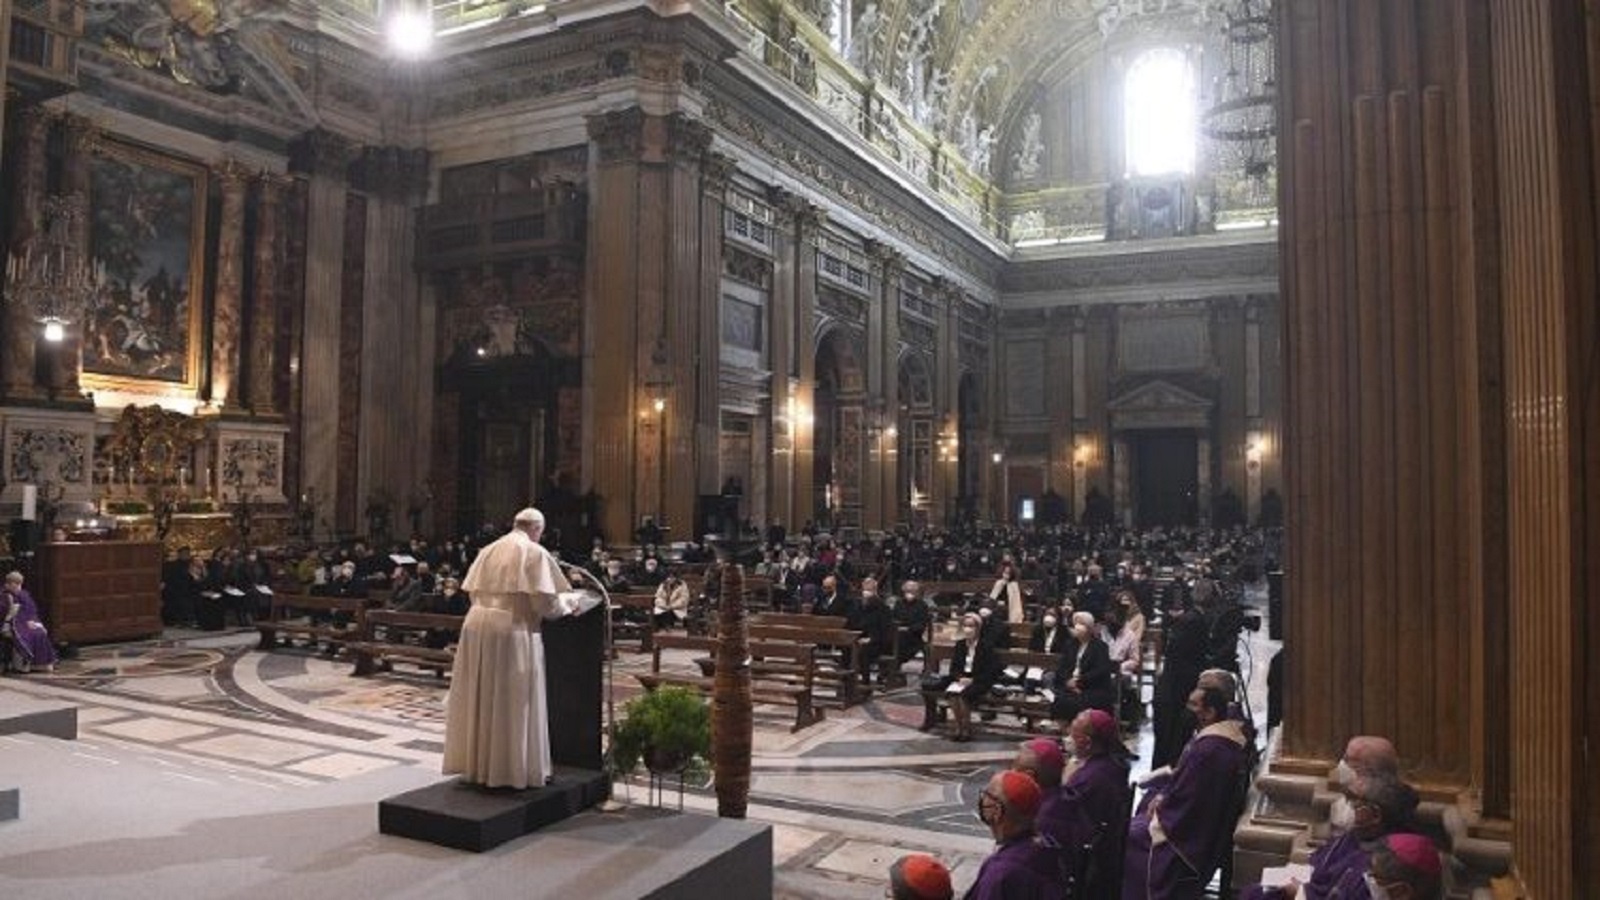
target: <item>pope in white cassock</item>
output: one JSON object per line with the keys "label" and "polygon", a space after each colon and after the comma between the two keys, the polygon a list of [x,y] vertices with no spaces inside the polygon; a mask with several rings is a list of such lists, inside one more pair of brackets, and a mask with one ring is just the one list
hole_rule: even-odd
{"label": "pope in white cassock", "polygon": [[516,514],[512,531],[485,547],[473,562],[460,586],[471,598],[472,605],[464,621],[454,662],[446,709],[443,773],[463,775],[463,782],[490,787],[542,787],[553,773],[550,752],[541,621],[567,613],[559,594],[573,590],[553,554],[538,543],[544,527],[544,516],[530,507]]}

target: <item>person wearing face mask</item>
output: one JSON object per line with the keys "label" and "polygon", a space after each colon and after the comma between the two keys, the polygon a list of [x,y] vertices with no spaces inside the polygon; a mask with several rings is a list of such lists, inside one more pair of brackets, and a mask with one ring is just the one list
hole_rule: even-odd
{"label": "person wearing face mask", "polygon": [[1030,636],[1028,650],[1035,652],[1061,654],[1066,650],[1069,633],[1069,629],[1060,625],[1060,617],[1056,610],[1047,609],[1040,622],[1033,630]]}
{"label": "person wearing face mask", "polygon": [[1115,670],[1105,644],[1098,636],[1092,615],[1085,611],[1073,614],[1071,628],[1072,642],[1068,644],[1052,677],[1053,698],[1051,712],[1053,718],[1062,724],[1070,723],[1082,710],[1095,709],[1108,711],[1112,708],[1114,695],[1111,680]]}
{"label": "person wearing face mask", "polygon": [[1058,900],[1066,894],[1066,885],[1059,863],[1057,848],[1037,838],[1035,821],[1042,798],[1041,789],[1033,779],[1021,772],[1006,770],[995,774],[978,799],[978,817],[989,828],[997,847],[984,861],[971,888],[964,896],[965,900]]}
{"label": "person wearing face mask", "polygon": [[900,631],[897,649],[897,663],[902,666],[923,651],[931,614],[928,603],[922,598],[920,585],[917,581],[911,580],[904,583],[900,600],[894,604],[892,611],[893,623]]}
{"label": "person wearing face mask", "polygon": [[997,650],[981,638],[981,618],[975,613],[967,613],[962,617],[959,636],[952,652],[950,674],[925,681],[923,689],[925,714],[922,730],[930,730],[935,724],[939,696],[946,696],[955,721],[955,731],[951,739],[958,742],[970,741],[972,733],[972,704],[992,690],[1003,669]]}
{"label": "person wearing face mask", "polygon": [[[1038,819],[1038,832],[1053,839],[1061,849],[1066,872],[1082,871],[1082,851],[1104,825],[1105,833],[1119,835],[1126,830],[1129,811],[1129,771],[1115,722],[1109,714],[1099,710],[1086,710],[1078,715],[1069,726],[1067,747],[1073,756],[1065,769],[1063,782],[1055,804],[1045,804]],[[1114,865],[1103,865],[1098,868],[1103,880],[1088,884],[1082,896],[1093,897],[1115,896],[1120,886],[1120,876]]]}
{"label": "person wearing face mask", "polygon": [[1399,760],[1395,746],[1385,737],[1369,735],[1358,735],[1349,739],[1342,756],[1332,775],[1342,790],[1348,790],[1359,778],[1369,775],[1386,775],[1398,778]]}
{"label": "person wearing face mask", "polygon": [[1186,714],[1199,728],[1185,747],[1161,793],[1147,792],[1143,810],[1129,822],[1121,897],[1125,900],[1198,900],[1221,863],[1241,807],[1250,764],[1245,737],[1238,722],[1227,717],[1229,699],[1218,690],[1196,688],[1187,699]]}
{"label": "person wearing face mask", "polygon": [[1311,876],[1303,885],[1291,879],[1284,887],[1251,887],[1241,894],[1241,900],[1331,900],[1360,900],[1368,895],[1365,879],[1371,852],[1389,835],[1411,828],[1419,797],[1410,787],[1389,774],[1358,777],[1347,791],[1349,816],[1338,836],[1322,845],[1310,858]]}
{"label": "person wearing face mask", "polygon": [[876,670],[880,682],[886,674],[887,665],[882,660],[885,653],[892,648],[894,627],[891,610],[878,590],[878,583],[875,578],[867,577],[861,582],[861,597],[855,611],[855,618],[847,625],[859,632],[867,641],[861,652],[867,670],[862,677],[870,684]]}
{"label": "person wearing face mask", "polygon": [[660,569],[660,561],[652,556],[642,561],[642,568],[633,582],[638,586],[650,589],[658,587],[663,582],[663,574]]}
{"label": "person wearing face mask", "polygon": [[1017,579],[1015,567],[1008,562],[1002,565],[998,577],[989,594],[990,601],[999,609],[1003,609],[1009,622],[1024,622],[1024,609],[1020,584]]}
{"label": "person wearing face mask", "polygon": [[1369,896],[1376,900],[1438,900],[1441,896],[1442,864],[1437,850],[1430,838],[1417,834],[1405,833],[1389,835],[1372,850],[1365,882]]}

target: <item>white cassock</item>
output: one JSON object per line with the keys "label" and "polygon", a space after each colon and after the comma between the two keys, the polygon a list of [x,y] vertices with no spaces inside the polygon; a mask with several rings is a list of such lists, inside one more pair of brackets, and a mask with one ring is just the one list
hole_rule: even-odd
{"label": "white cassock", "polygon": [[452,669],[451,687],[447,697],[443,773],[462,775],[465,782],[492,787],[541,787],[554,770],[550,758],[541,622],[563,614],[558,593],[573,590],[552,553],[516,529],[481,550],[461,584],[473,602],[464,622]]}
{"label": "white cassock", "polygon": [[1007,611],[1007,621],[1012,622],[1020,622],[1025,621],[1025,613],[1020,586],[1016,580],[997,579],[990,593],[990,600],[1001,603],[1003,593]]}

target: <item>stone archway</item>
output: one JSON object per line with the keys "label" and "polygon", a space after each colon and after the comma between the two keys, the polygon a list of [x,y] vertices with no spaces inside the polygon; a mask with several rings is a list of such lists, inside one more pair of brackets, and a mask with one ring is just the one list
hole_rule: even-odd
{"label": "stone archway", "polygon": [[[1129,526],[1144,518],[1155,524],[1176,524],[1185,519],[1189,525],[1208,523],[1212,480],[1211,461],[1214,401],[1167,381],[1153,380],[1127,391],[1107,404],[1113,437],[1112,448],[1113,500],[1118,521]],[[1153,470],[1162,459],[1169,463],[1176,458],[1192,459],[1193,479],[1186,478],[1186,473],[1161,472],[1162,484],[1183,486],[1193,496],[1174,498],[1153,498],[1140,491],[1140,478],[1151,479],[1157,475]],[[1138,498],[1145,498],[1145,509],[1141,510]]]}

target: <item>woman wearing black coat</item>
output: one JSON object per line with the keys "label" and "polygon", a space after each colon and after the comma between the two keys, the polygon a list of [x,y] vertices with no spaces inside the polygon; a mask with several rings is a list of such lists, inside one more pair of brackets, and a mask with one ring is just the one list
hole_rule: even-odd
{"label": "woman wearing black coat", "polygon": [[1107,646],[1098,635],[1092,614],[1079,611],[1073,615],[1071,632],[1073,639],[1066,647],[1052,680],[1052,686],[1055,696],[1052,702],[1052,718],[1066,726],[1084,709],[1099,709],[1111,712],[1114,703],[1113,678],[1116,671]]}

